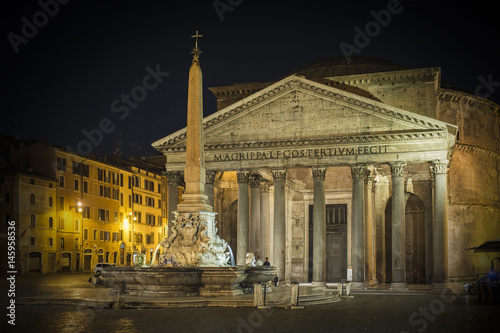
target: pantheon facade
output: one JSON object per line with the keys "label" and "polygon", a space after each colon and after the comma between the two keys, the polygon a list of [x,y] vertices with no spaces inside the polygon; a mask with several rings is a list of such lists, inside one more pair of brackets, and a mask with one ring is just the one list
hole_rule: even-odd
{"label": "pantheon facade", "polygon": [[[499,105],[442,84],[440,67],[411,69],[390,62],[368,57],[352,57],[350,63],[341,57],[325,59],[308,65],[272,82],[239,84],[210,88],[217,99],[218,111],[203,119],[204,160],[206,170],[205,191],[217,216],[218,234],[229,243],[239,264],[244,264],[245,254],[251,252],[277,267],[280,281],[311,282],[318,285],[350,278],[358,285],[389,284],[392,289],[405,289],[408,284],[427,284],[437,288],[446,287],[448,282],[471,278],[490,269],[490,258],[467,249],[490,239],[500,238],[500,147]],[[154,147],[166,156],[166,174],[169,180],[169,213],[176,209],[186,158],[186,128],[153,142]]]}

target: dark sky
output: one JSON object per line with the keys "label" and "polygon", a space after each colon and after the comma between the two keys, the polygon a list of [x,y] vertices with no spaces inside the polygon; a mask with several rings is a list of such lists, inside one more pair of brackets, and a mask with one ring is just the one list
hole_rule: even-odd
{"label": "dark sky", "polygon": [[[112,153],[120,143],[125,156],[156,154],[150,143],[186,126],[187,80],[194,40],[189,37],[198,29],[204,37],[199,40],[204,81],[205,117],[216,110],[215,99],[207,87],[254,81],[264,82],[277,79],[310,62],[333,56],[342,56],[341,42],[355,46],[355,26],[362,30],[374,19],[373,15],[394,6],[389,22],[372,33],[368,44],[358,48],[359,55],[376,57],[392,61],[410,68],[442,67],[442,81],[472,94],[488,79],[494,83],[478,90],[495,102],[500,102],[500,68],[498,63],[499,35],[498,12],[492,8],[494,1],[476,1],[470,2],[401,0],[397,6],[397,1],[254,1],[246,0],[194,1],[60,0],[59,8],[54,7],[55,0],[29,1],[3,0],[0,5],[2,37],[1,50],[0,133],[23,138],[45,139],[52,144],[90,150],[95,154]],[[89,147],[80,144],[86,138],[83,131],[94,133],[104,119],[106,131]],[[125,112],[120,97],[133,91],[143,99]],[[148,68],[164,73],[157,85],[154,80],[147,81],[150,90],[141,89]],[[46,5],[51,15],[43,14],[41,3]],[[28,28],[35,20],[38,24],[37,31]],[[220,5],[219,14],[213,4]]]}

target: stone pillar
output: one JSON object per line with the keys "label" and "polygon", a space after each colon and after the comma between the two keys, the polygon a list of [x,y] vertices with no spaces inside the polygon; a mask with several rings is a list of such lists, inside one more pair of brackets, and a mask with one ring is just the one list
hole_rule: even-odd
{"label": "stone pillar", "polygon": [[392,281],[390,289],[401,290],[407,290],[406,279],[406,267],[405,262],[406,256],[405,249],[405,205],[404,182],[404,170],[406,163],[396,162],[390,164],[391,168],[392,184]]}
{"label": "stone pillar", "polygon": [[365,262],[366,280],[372,284],[376,282],[375,273],[374,275],[375,270],[374,241],[373,209],[372,191],[373,189],[373,177],[371,169],[367,167],[365,172],[364,185],[364,210],[365,232]]}
{"label": "stone pillar", "polygon": [[207,197],[207,204],[214,208],[214,182],[217,171],[206,171],[205,193]]}
{"label": "stone pillar", "polygon": [[245,265],[245,261],[246,255],[249,250],[249,198],[248,189],[249,171],[237,171],[238,191],[238,216],[237,239],[237,258],[236,265]]}
{"label": "stone pillar", "polygon": [[352,260],[351,258],[352,266],[352,274],[353,282],[358,282],[358,287],[360,283],[365,281],[364,244],[364,227],[363,223],[364,211],[364,201],[363,203],[365,168],[363,165],[357,165],[352,167],[351,168],[352,178],[353,182],[352,205]]}
{"label": "stone pillar", "polygon": [[261,249],[260,214],[260,174],[252,174],[249,179],[250,193],[250,241],[249,252],[253,252],[256,258],[261,256]]}
{"label": "stone pillar", "polygon": [[263,180],[260,184],[260,227],[261,251],[260,255],[263,262],[265,257],[269,257],[271,261],[270,254],[270,231],[271,233],[270,226],[270,190],[271,182]]}
{"label": "stone pillar", "polygon": [[433,289],[448,289],[448,218],[447,213],[448,209],[447,188],[447,174],[448,160],[438,160],[431,163],[431,171],[433,172],[434,180],[434,205],[433,248],[433,277],[432,281],[433,285]]}
{"label": "stone pillar", "polygon": [[312,285],[321,285],[326,286],[326,223],[325,200],[325,183],[326,167],[313,167],[312,171],[314,183],[313,221],[313,270]]}
{"label": "stone pillar", "polygon": [[177,210],[177,206],[179,203],[179,187],[182,177],[181,172],[166,172],[165,175],[168,179],[167,198],[168,200],[167,205],[167,238],[172,231],[170,229],[174,226],[173,222],[175,219],[173,212]]}
{"label": "stone pillar", "polygon": [[285,205],[285,188],[286,170],[280,169],[278,170],[273,170],[274,194],[274,255],[273,262],[270,263],[277,267],[277,275],[280,281],[285,281],[285,238],[286,234]]}

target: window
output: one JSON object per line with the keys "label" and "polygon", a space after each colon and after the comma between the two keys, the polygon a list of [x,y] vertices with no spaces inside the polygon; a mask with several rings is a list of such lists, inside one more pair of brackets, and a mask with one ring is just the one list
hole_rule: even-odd
{"label": "window", "polygon": [[112,198],[115,200],[119,200],[119,194],[120,194],[118,189],[112,189],[113,194]]}
{"label": "window", "polygon": [[155,215],[150,214],[146,214],[146,224],[149,225],[155,225]]}
{"label": "window", "polygon": [[64,218],[61,218],[60,216],[59,221],[59,228],[60,230],[64,230],[65,228],[65,223]]}
{"label": "window", "polygon": [[83,206],[82,209],[82,217],[85,218],[90,219],[90,207],[86,206]]}
{"label": "window", "polygon": [[120,174],[116,173],[113,173],[113,185],[119,185],[120,181]]}
{"label": "window", "polygon": [[87,181],[83,181],[83,191],[84,193],[88,193],[88,183]]}
{"label": "window", "polygon": [[64,210],[64,198],[65,197],[61,196],[59,198],[59,208],[60,210]]}
{"label": "window", "polygon": [[49,247],[53,247],[53,238],[48,238],[48,245]]}
{"label": "window", "polygon": [[49,207],[53,207],[53,198],[51,197],[49,197]]}
{"label": "window", "polygon": [[134,242],[137,243],[142,244],[143,240],[143,237],[141,236],[144,236],[140,233],[136,233],[134,236]]}
{"label": "window", "polygon": [[105,231],[101,230],[99,232],[99,240],[103,241],[104,239],[104,232]]}
{"label": "window", "polygon": [[59,157],[57,159],[57,170],[64,171],[65,173],[66,169],[66,159]]}
{"label": "window", "polygon": [[146,244],[150,244],[152,243],[151,236],[150,234],[146,234]]}
{"label": "window", "polygon": [[103,181],[104,177],[104,170],[99,168],[98,169],[98,179],[99,181]]}
{"label": "window", "polygon": [[129,202],[128,200],[129,204],[128,206],[129,206],[130,209],[132,205],[132,197],[133,196],[129,195]]}
{"label": "window", "polygon": [[109,221],[109,210],[102,209],[98,209],[98,219],[101,221]]}
{"label": "window", "polygon": [[98,240],[97,236],[97,232],[98,232],[95,228],[93,231],[93,240]]}
{"label": "window", "polygon": [[134,212],[134,216],[136,217],[136,221],[137,223],[141,223],[142,222],[141,219],[141,212]]}
{"label": "window", "polygon": [[32,192],[32,194],[30,194],[30,202],[31,204],[35,204],[35,196]]}
{"label": "window", "polygon": [[30,183],[31,185],[35,185],[35,180],[34,179],[30,179]]}
{"label": "window", "polygon": [[326,208],[326,221],[327,225],[332,224],[346,224],[347,222],[346,215],[347,217],[347,206],[345,205],[327,205]]}
{"label": "window", "polygon": [[49,221],[48,222],[49,228],[53,228],[53,218],[51,217],[49,217]]}
{"label": "window", "polygon": [[134,194],[133,197],[134,201],[133,202],[135,203],[142,204],[142,195],[136,194]]}
{"label": "window", "polygon": [[155,207],[153,206],[155,206],[155,202],[154,198],[146,197],[145,201],[147,206]]}
{"label": "window", "polygon": [[80,165],[82,165],[78,162],[73,161],[73,174],[81,175],[80,174]]}
{"label": "window", "polygon": [[64,183],[64,176],[60,176],[59,179],[59,186],[63,188],[64,188],[65,184]]}
{"label": "window", "polygon": [[34,214],[31,214],[30,222],[30,226],[32,227],[36,227],[36,219]]}
{"label": "window", "polygon": [[74,223],[75,232],[79,232],[80,230],[80,222],[79,220],[75,220]]}
{"label": "window", "polygon": [[60,239],[60,249],[63,250],[65,249],[65,239],[66,238],[62,237]]}
{"label": "window", "polygon": [[114,222],[118,222],[118,211],[114,211]]}
{"label": "window", "polygon": [[35,246],[35,237],[30,237],[30,244],[31,246]]}
{"label": "window", "polygon": [[162,226],[162,219],[161,215],[158,215],[158,221],[157,219],[158,225],[158,226]]}
{"label": "window", "polygon": [[79,190],[79,181],[80,180],[76,179],[74,181],[74,190],[77,191]]}
{"label": "window", "polygon": [[113,236],[112,241],[114,242],[118,242],[119,240],[118,236],[119,236],[118,232],[113,232]]}
{"label": "window", "polygon": [[120,206],[123,206],[123,193],[120,193]]}
{"label": "window", "polygon": [[74,241],[75,246],[75,250],[78,250],[79,246],[79,238],[75,238]]}
{"label": "window", "polygon": [[104,240],[106,241],[110,241],[110,233],[109,231],[105,231],[104,234]]}
{"label": "window", "polygon": [[83,240],[87,241],[88,239],[88,229],[86,228],[84,228],[83,233]]}
{"label": "window", "polygon": [[120,186],[123,187],[123,174],[120,174]]}
{"label": "window", "polygon": [[154,191],[154,182],[152,181],[146,180],[144,181],[145,189],[150,191]]}
{"label": "window", "polygon": [[88,178],[89,176],[89,165],[83,164],[82,163],[83,175],[83,176]]}

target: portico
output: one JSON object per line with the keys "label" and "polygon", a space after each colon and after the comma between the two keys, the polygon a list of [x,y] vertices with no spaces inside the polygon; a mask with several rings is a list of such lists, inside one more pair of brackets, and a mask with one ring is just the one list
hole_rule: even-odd
{"label": "portico", "polygon": [[[405,213],[409,192],[406,173],[407,167],[426,168],[433,176],[434,212],[432,246],[426,242],[433,263],[432,280],[436,287],[447,287],[447,188],[446,184],[447,168],[457,131],[456,126],[332,87],[291,75],[203,119],[205,148],[204,153],[205,169],[215,177],[205,187],[208,199],[220,202],[212,205],[223,210],[236,202],[237,214],[218,222],[226,229],[236,223],[236,243],[226,239],[236,254],[237,264],[242,266],[247,252],[270,258],[271,264],[277,266],[280,280],[307,282],[309,276],[315,285],[325,285],[341,261],[336,254],[346,252],[346,265],[353,266],[353,282],[360,287],[374,281],[384,267],[390,267],[390,282],[393,289],[406,289],[407,233],[405,229]],[[154,147],[166,155],[166,171],[178,175],[183,171],[186,160],[186,130],[182,129],[154,143]],[[381,217],[390,196],[390,221]],[[385,197],[377,195],[376,186],[387,186]],[[231,177],[237,186],[230,187],[223,177]],[[338,236],[343,230],[347,232],[345,245]],[[214,186],[220,189],[222,197],[213,197]],[[173,179],[171,192],[179,181]],[[390,238],[384,231],[390,229]]]}

